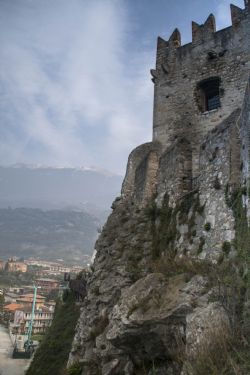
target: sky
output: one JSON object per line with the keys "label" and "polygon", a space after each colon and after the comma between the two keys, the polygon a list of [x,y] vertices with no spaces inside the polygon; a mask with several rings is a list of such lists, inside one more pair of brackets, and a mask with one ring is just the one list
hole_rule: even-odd
{"label": "sky", "polygon": [[244,0],[0,0],[0,43],[1,47],[0,66],[0,165],[8,165],[20,163],[67,167],[92,167],[109,170],[114,173],[124,174],[129,153],[138,145],[151,140],[152,132],[153,87],[149,71],[155,64],[156,43],[157,35],[167,39],[177,26],[182,33],[182,45],[191,41],[191,20],[203,24],[210,13],[215,15],[218,30],[231,24],[229,3],[231,2],[243,8]]}

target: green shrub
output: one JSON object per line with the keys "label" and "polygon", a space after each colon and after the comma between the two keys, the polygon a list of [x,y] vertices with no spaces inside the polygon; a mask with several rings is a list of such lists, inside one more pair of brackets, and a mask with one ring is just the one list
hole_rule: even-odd
{"label": "green shrub", "polygon": [[241,190],[242,195],[247,195],[247,187],[245,186],[243,186]]}
{"label": "green shrub", "polygon": [[228,241],[224,241],[222,245],[222,249],[224,253],[228,255],[231,250],[231,243]]}
{"label": "green shrub", "polygon": [[217,175],[216,177],[213,184],[214,188],[214,189],[219,190],[221,189],[221,184],[219,179]]}
{"label": "green shrub", "polygon": [[206,224],[205,222],[204,228],[206,232],[207,230],[207,232],[211,230],[211,224],[212,223],[208,222]]}
{"label": "green shrub", "polygon": [[67,374],[70,375],[81,375],[82,373],[82,369],[83,371],[81,364],[79,362],[75,362],[74,364],[70,366],[67,370]]}
{"label": "green shrub", "polygon": [[80,312],[79,306],[76,306],[74,297],[72,293],[69,293],[65,298],[65,303],[58,302],[56,306],[55,315],[51,326],[48,330],[45,336],[36,352],[29,368],[27,371],[26,375],[48,375],[65,373],[65,370],[74,335],[76,325]]}
{"label": "green shrub", "polygon": [[153,272],[158,272],[163,274],[167,277],[170,277],[183,274],[189,275],[191,277],[197,274],[204,275],[211,275],[211,273],[213,266],[210,262],[197,260],[187,257],[189,256],[184,256],[181,258],[172,259],[167,257],[163,257],[152,262],[151,267]]}

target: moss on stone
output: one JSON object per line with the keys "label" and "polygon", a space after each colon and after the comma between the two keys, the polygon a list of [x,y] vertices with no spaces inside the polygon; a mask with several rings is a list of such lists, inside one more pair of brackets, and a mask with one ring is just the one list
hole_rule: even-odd
{"label": "moss on stone", "polygon": [[204,230],[208,232],[209,231],[211,230],[211,224],[212,223],[208,222],[206,224],[205,222],[204,229]]}
{"label": "moss on stone", "polygon": [[161,254],[168,253],[174,251],[174,244],[178,233],[177,228],[176,214],[177,214],[176,210],[169,206],[169,198],[167,194],[166,194],[163,201],[162,207],[158,208],[155,204],[151,205],[149,209],[147,209],[147,213],[150,213],[151,224],[152,244],[152,258],[157,259]]}
{"label": "moss on stone", "polygon": [[203,248],[205,244],[205,239],[204,237],[200,237],[199,240],[199,245],[197,251],[197,255],[199,255],[203,250]]}
{"label": "moss on stone", "polygon": [[231,249],[231,243],[228,241],[224,241],[222,245],[222,251],[227,255],[230,253]]}
{"label": "moss on stone", "polygon": [[195,220],[197,213],[201,215],[204,210],[205,205],[200,205],[199,194],[196,192],[190,192],[179,200],[174,208],[169,206],[169,198],[167,194],[164,197],[161,209],[155,203],[151,204],[145,211],[151,222],[152,246],[152,258],[156,259],[161,256],[174,257],[176,254],[176,243],[179,239],[181,235],[178,229],[179,225],[188,225],[187,240],[191,243],[196,235],[195,224],[196,226]]}
{"label": "moss on stone", "polygon": [[83,370],[83,369],[82,365],[78,362],[76,362],[70,366],[67,370],[67,375],[81,375]]}

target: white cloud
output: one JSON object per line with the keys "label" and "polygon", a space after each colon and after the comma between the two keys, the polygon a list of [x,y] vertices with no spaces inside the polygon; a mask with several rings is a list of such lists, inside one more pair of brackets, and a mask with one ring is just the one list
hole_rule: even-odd
{"label": "white cloud", "polygon": [[116,2],[111,0],[61,0],[34,2],[27,0],[13,0],[11,6],[8,0],[3,0],[1,4],[2,8],[2,23],[1,42],[3,54],[0,62],[2,90],[0,136],[0,158],[7,163],[20,161],[25,162],[46,163],[64,165],[98,165],[113,170],[120,171],[124,168],[129,151],[135,146],[151,138],[152,87],[148,73],[152,63],[152,55],[147,54],[138,56],[136,51],[127,53],[126,46],[129,24],[125,6],[123,1]]}

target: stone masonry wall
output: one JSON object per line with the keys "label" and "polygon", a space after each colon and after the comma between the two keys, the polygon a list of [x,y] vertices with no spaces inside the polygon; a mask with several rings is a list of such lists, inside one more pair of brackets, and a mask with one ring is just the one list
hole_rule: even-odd
{"label": "stone masonry wall", "polygon": [[[174,248],[177,256],[189,256],[193,258],[205,259],[213,261],[217,261],[224,255],[223,250],[225,243],[230,244],[235,237],[235,220],[232,208],[228,206],[227,198],[234,189],[239,188],[239,183],[236,188],[234,179],[237,174],[240,183],[241,169],[241,164],[240,159],[235,162],[233,155],[240,155],[240,148],[239,139],[235,130],[240,114],[240,110],[236,110],[223,122],[207,134],[201,147],[200,152],[200,168],[201,172],[197,179],[196,183],[189,191],[185,193],[182,187],[178,190],[178,158],[181,159],[181,150],[172,146],[161,158],[158,176],[156,203],[158,207],[161,208],[165,195],[168,194],[168,204],[173,207],[173,213],[176,209],[175,220],[176,223]],[[185,215],[181,214],[181,207],[187,210]],[[233,247],[232,245],[230,256],[233,256]],[[232,174],[232,169],[237,169]],[[171,231],[170,228],[165,231]]]}
{"label": "stone masonry wall", "polygon": [[124,180],[122,187],[122,198],[126,200],[129,196],[130,199],[142,202],[148,198],[154,191],[154,187],[156,175],[158,167],[158,157],[161,153],[161,145],[157,142],[148,142],[148,143],[141,145],[131,152],[128,159],[126,174]]}
{"label": "stone masonry wall", "polygon": [[158,155],[155,151],[151,151],[145,159],[141,163],[137,168],[135,174],[135,193],[137,202],[141,202],[142,206],[146,204],[151,201],[156,192],[157,176],[159,164],[159,160]]}
{"label": "stone masonry wall", "polygon": [[[229,116],[234,110],[242,106],[249,70],[250,36],[250,19],[249,4],[245,4],[247,9],[243,10],[232,6],[233,26],[216,32],[213,28],[213,16],[210,16],[204,25],[193,24],[193,42],[180,47],[180,36],[176,30],[167,42],[159,38],[157,55],[156,70],[152,71],[155,83],[154,106],[154,134],[153,139],[162,143],[167,149],[177,137],[184,137],[192,143],[193,153],[193,172],[194,176],[198,174],[199,147],[206,133]],[[197,84],[201,81],[211,77],[217,77],[221,78],[220,93],[221,107],[209,112],[201,113],[196,99],[197,91]]]}
{"label": "stone masonry wall", "polygon": [[157,201],[160,205],[165,194],[168,193],[170,200],[170,205],[173,205],[175,201],[179,198],[184,194],[191,190],[192,178],[192,157],[191,146],[189,142],[185,139],[181,139],[177,141],[169,148],[163,153],[160,159],[160,164],[158,176],[157,187]]}

